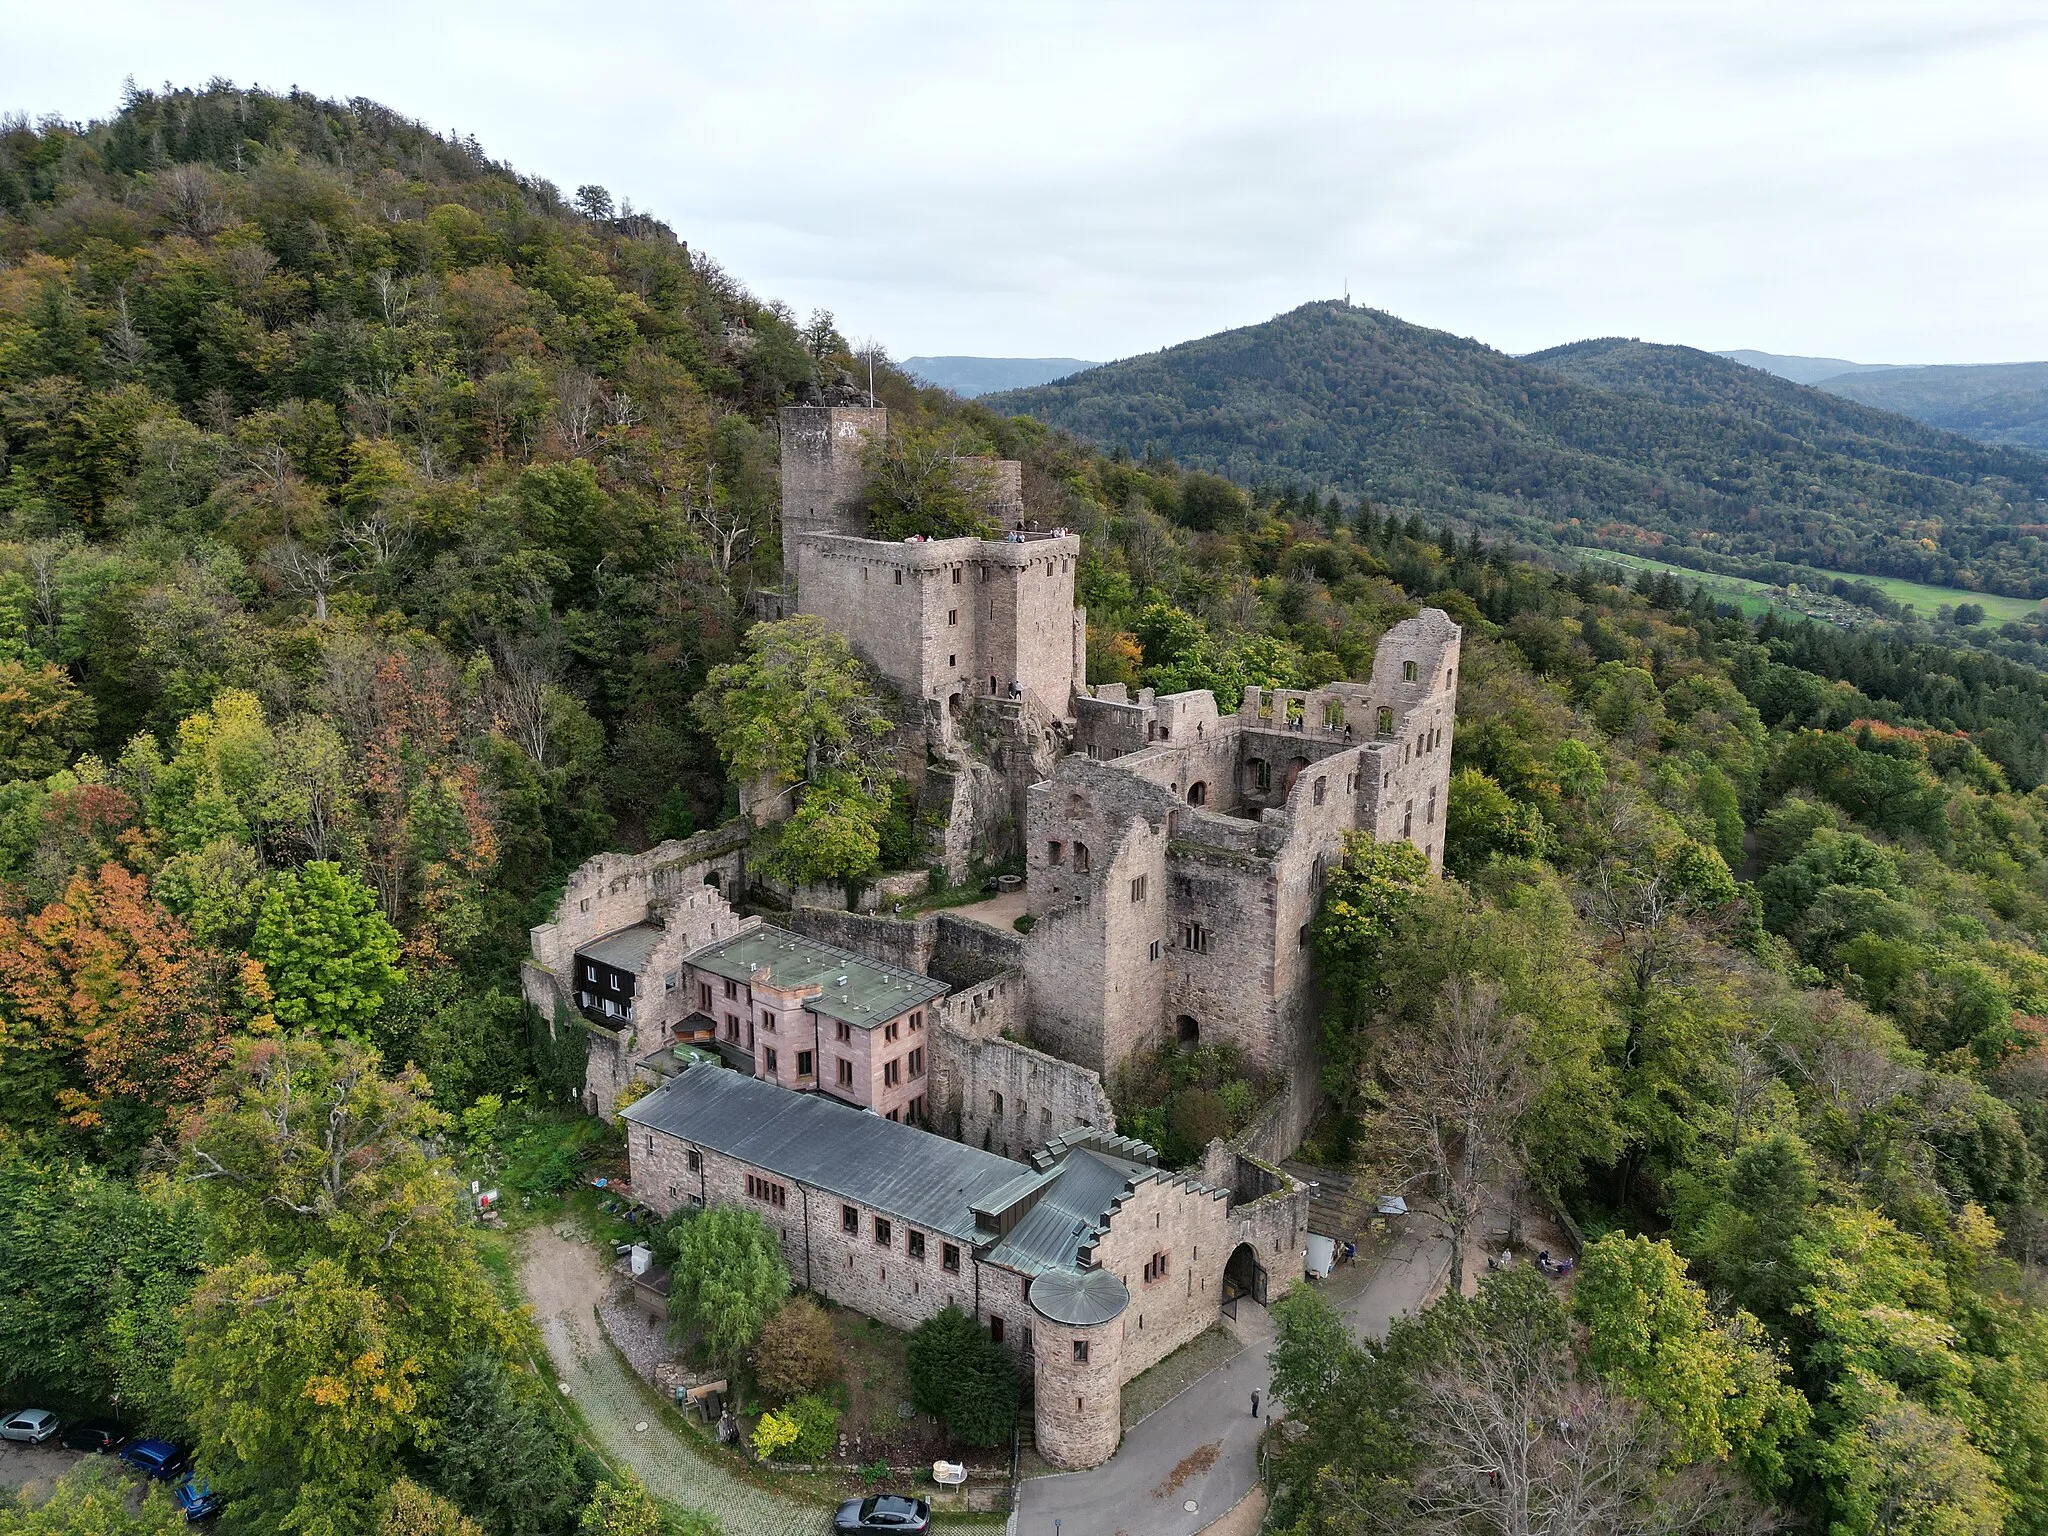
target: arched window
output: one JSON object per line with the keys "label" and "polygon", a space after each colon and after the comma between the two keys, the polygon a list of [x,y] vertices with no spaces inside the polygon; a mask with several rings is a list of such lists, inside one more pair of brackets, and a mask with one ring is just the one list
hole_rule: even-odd
{"label": "arched window", "polygon": [[1198,781],[1189,785],[1186,795],[1187,802],[1190,806],[1199,807],[1204,806],[1206,802],[1207,789],[1206,782]]}

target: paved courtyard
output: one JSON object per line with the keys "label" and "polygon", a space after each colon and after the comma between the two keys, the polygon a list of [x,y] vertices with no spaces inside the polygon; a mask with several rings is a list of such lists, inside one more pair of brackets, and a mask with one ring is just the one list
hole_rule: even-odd
{"label": "paved courtyard", "polygon": [[[1053,1536],[1056,1520],[1064,1536],[1192,1536],[1232,1510],[1257,1482],[1256,1444],[1270,1406],[1268,1354],[1274,1331],[1265,1310],[1245,1300],[1234,1325],[1243,1349],[1130,1430],[1112,1460],[1089,1471],[1035,1478],[1023,1483],[1014,1536]],[[1384,1337],[1393,1318],[1414,1313],[1430,1299],[1448,1272],[1449,1244],[1422,1224],[1394,1236],[1371,1262],[1338,1270],[1324,1290],[1360,1337]],[[1251,1392],[1260,1392],[1260,1419],[1251,1417]]]}

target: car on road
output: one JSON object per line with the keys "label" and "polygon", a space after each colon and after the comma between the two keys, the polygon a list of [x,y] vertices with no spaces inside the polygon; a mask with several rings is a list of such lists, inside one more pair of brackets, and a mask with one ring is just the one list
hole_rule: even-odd
{"label": "car on road", "polygon": [[926,1501],[898,1494],[883,1494],[860,1500],[848,1500],[841,1505],[834,1519],[834,1533],[906,1533],[910,1536],[917,1536],[930,1530],[930,1506]]}
{"label": "car on road", "polygon": [[197,1524],[213,1518],[221,1511],[223,1499],[213,1492],[204,1477],[194,1473],[186,1476],[175,1489],[173,1497],[187,1524]]}
{"label": "car on road", "polygon": [[131,1432],[127,1426],[113,1419],[97,1418],[66,1425],[59,1438],[59,1443],[68,1450],[92,1453],[103,1453],[116,1450],[129,1439]]}
{"label": "car on road", "polygon": [[41,1445],[56,1435],[60,1426],[56,1414],[49,1410],[37,1408],[25,1408],[16,1411],[0,1422],[0,1440],[29,1445]]}
{"label": "car on road", "polygon": [[158,1439],[145,1439],[128,1444],[119,1451],[119,1459],[136,1471],[154,1480],[169,1481],[185,1470],[189,1460],[188,1453],[172,1443]]}

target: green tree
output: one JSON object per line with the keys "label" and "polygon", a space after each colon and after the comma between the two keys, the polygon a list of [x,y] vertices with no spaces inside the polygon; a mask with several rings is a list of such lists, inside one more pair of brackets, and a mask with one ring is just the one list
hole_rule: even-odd
{"label": "green tree", "polygon": [[683,1338],[695,1336],[712,1359],[735,1366],[788,1295],[791,1282],[775,1235],[755,1213],[725,1205],[703,1210],[684,1224],[676,1236],[677,1255],[670,1303],[672,1333]]}
{"label": "green tree", "polygon": [[94,708],[60,667],[48,664],[32,667],[19,660],[0,658],[0,779],[39,779],[61,770],[90,739],[94,723]]}
{"label": "green tree", "polygon": [[187,1528],[165,1485],[152,1485],[136,1509],[132,1483],[89,1458],[44,1490],[31,1483],[19,1489],[10,1501],[0,1504],[0,1536],[178,1536]]}
{"label": "green tree", "polygon": [[1532,806],[1514,801],[1492,778],[1474,767],[1456,771],[1450,781],[1445,821],[1444,861],[1447,869],[1454,875],[1467,878],[1499,858],[1524,859],[1539,855],[1543,841],[1542,815]]}
{"label": "green tree", "polygon": [[1685,1262],[1665,1241],[1610,1232],[1587,1247],[1572,1300],[1573,1315],[1588,1329],[1588,1360],[1594,1369],[1655,1410],[1673,1436],[1673,1454],[1683,1460],[1736,1458],[1759,1493],[1771,1494],[1787,1481],[1787,1452],[1807,1431],[1811,1413],[1804,1398],[1783,1380],[1786,1366],[1762,1339],[1761,1324],[1743,1312],[1723,1323],[1711,1316],[1704,1291],[1687,1277]]}
{"label": "green tree", "polygon": [[316,1536],[352,1536],[366,1526],[379,1494],[393,1481],[398,1455],[416,1432],[424,1364],[404,1343],[381,1296],[349,1278],[338,1263],[318,1258],[298,1272],[273,1270],[260,1255],[249,1254],[211,1273],[195,1292],[183,1320],[184,1349],[172,1378],[198,1441],[198,1457],[242,1521]]}
{"label": "green tree", "polygon": [[1372,1023],[1386,1000],[1381,965],[1382,952],[1415,909],[1417,898],[1431,880],[1427,857],[1408,842],[1381,843],[1362,833],[1346,837],[1342,859],[1327,877],[1322,903],[1311,925],[1310,936],[1326,998],[1322,1021],[1324,1087],[1338,1106],[1347,1110],[1357,1102]]}
{"label": "green tree", "polygon": [[665,1522],[659,1506],[633,1473],[628,1469],[616,1480],[598,1483],[581,1515],[576,1528],[579,1536],[665,1536]]}
{"label": "green tree", "polygon": [[993,537],[999,532],[987,509],[994,492],[990,472],[964,454],[959,436],[943,430],[893,424],[887,432],[870,438],[861,458],[867,479],[864,494],[869,536],[877,539]]}
{"label": "green tree", "polygon": [[279,1023],[362,1037],[390,992],[405,979],[397,966],[401,938],[378,908],[376,897],[362,882],[331,862],[320,861],[275,876],[268,882],[249,952],[262,963],[275,998],[274,1011]]}
{"label": "green tree", "polygon": [[429,1465],[432,1480],[438,1490],[480,1521],[489,1536],[552,1536],[569,1528],[589,1496],[591,1480],[557,1421],[538,1400],[530,1377],[512,1372],[495,1353],[481,1352],[466,1358],[448,1396]]}
{"label": "green tree", "polygon": [[481,1527],[463,1514],[450,1502],[407,1478],[400,1478],[386,1491],[375,1536],[483,1536]]}
{"label": "green tree", "polygon": [[951,1435],[970,1444],[993,1445],[1007,1437],[1015,1417],[1019,1388],[1015,1364],[1007,1349],[990,1338],[960,1308],[948,1306],[913,1329],[907,1349],[907,1372],[913,1405],[939,1419]]}

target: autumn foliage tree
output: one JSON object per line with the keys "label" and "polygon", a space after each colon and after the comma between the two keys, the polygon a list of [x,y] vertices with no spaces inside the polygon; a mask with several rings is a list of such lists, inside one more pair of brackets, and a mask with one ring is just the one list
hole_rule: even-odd
{"label": "autumn foliage tree", "polygon": [[150,1139],[175,1126],[202,1099],[225,1057],[231,1003],[241,995],[242,978],[230,958],[196,944],[186,927],[152,900],[140,876],[109,862],[95,876],[73,876],[56,902],[23,919],[0,910],[0,1104],[7,1125],[24,1137],[82,1136],[115,1156],[131,1156]]}

